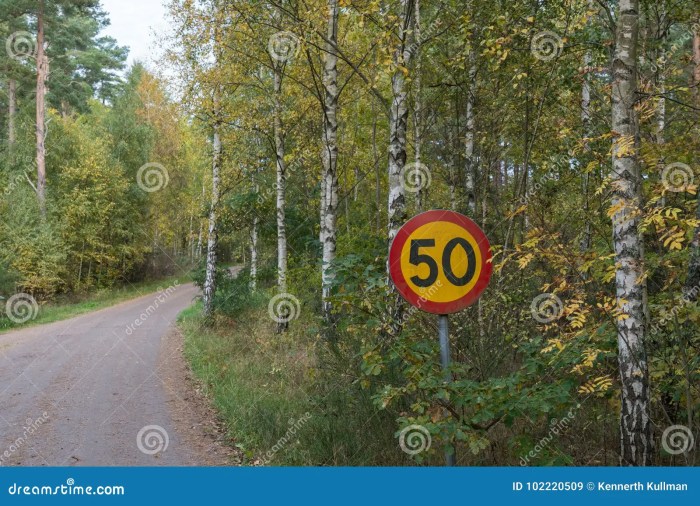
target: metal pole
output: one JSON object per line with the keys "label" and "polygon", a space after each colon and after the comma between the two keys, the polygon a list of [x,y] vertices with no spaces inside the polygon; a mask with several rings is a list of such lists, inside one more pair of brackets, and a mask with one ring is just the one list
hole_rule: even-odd
{"label": "metal pole", "polygon": [[[444,379],[446,383],[451,382],[451,375],[449,371],[450,357],[449,331],[448,328],[448,315],[438,315],[438,321],[439,337],[441,356],[441,362],[444,374]],[[449,444],[446,448],[445,458],[446,460],[446,466],[456,466],[456,455],[454,449]]]}

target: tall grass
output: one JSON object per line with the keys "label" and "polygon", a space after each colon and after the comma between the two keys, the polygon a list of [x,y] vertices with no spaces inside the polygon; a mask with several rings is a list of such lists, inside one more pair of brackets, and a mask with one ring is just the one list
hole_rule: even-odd
{"label": "tall grass", "polygon": [[[276,324],[268,314],[267,306],[270,295],[263,291],[247,295],[245,307],[236,304],[236,312],[227,316],[218,315],[212,325],[203,325],[200,303],[181,313],[179,323],[185,335],[185,353],[195,373],[204,385],[228,429],[230,436],[249,458],[248,464],[261,463],[275,465],[410,465],[411,461],[399,449],[394,435],[395,419],[374,406],[369,397],[356,383],[351,375],[338,374],[335,366],[321,357],[325,348],[313,331],[314,321],[301,318],[290,323],[289,332],[276,334]],[[242,282],[237,289],[246,290]]]}

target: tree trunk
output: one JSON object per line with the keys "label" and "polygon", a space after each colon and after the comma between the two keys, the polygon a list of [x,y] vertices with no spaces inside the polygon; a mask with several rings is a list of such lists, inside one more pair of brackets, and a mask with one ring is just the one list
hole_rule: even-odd
{"label": "tree trunk", "polygon": [[37,181],[36,190],[39,206],[42,216],[45,216],[46,210],[45,194],[46,190],[45,147],[45,115],[46,117],[45,106],[46,84],[48,73],[48,59],[45,53],[44,14],[44,0],[40,0],[37,18],[37,58],[36,113],[36,147]]}
{"label": "tree trunk", "polygon": [[213,312],[213,299],[216,289],[216,267],[217,257],[218,235],[217,213],[218,209],[220,195],[219,191],[221,155],[222,150],[220,136],[220,124],[218,118],[214,124],[213,143],[212,178],[212,183],[211,206],[209,212],[209,222],[205,282],[203,290],[204,312],[204,317],[210,317]]}
{"label": "tree trunk", "polygon": [[[287,242],[285,218],[286,202],[286,168],[284,158],[284,141],[282,127],[281,108],[282,74],[281,64],[277,62],[274,72],[274,115],[273,119],[276,165],[276,209],[277,231],[277,247],[278,289],[280,293],[287,293]],[[287,331],[288,322],[283,316],[278,324],[277,332]]]}
{"label": "tree trunk", "polygon": [[[415,0],[415,10],[414,29],[415,49],[414,53],[415,63],[415,73],[414,84],[415,88],[414,109],[414,134],[415,160],[416,170],[420,170],[422,163],[422,96],[421,74],[422,70],[421,65],[421,29],[420,6],[420,0]],[[416,210],[418,213],[422,212],[424,197],[424,188],[420,185],[416,193]]]}
{"label": "tree trunk", "polygon": [[406,152],[408,112],[406,85],[404,70],[408,64],[410,53],[406,47],[408,29],[410,25],[412,7],[408,0],[400,0],[401,10],[398,31],[399,44],[394,53],[394,63],[395,69],[391,80],[392,88],[392,102],[390,112],[390,127],[388,172],[389,180],[388,211],[388,242],[390,246],[399,229],[407,218],[405,192],[401,179],[407,156]]}
{"label": "tree trunk", "polygon": [[468,80],[469,84],[466,107],[466,123],[465,146],[465,194],[468,214],[472,217],[476,217],[476,207],[475,188],[476,170],[474,158],[475,117],[474,109],[476,94],[476,56],[474,46],[477,40],[473,40],[469,56],[470,65],[468,73]]}
{"label": "tree trunk", "polygon": [[[686,297],[693,302],[698,299],[698,289],[700,286],[700,225],[694,229],[693,238],[690,245],[691,250],[687,276],[685,284]],[[695,31],[693,41],[693,59],[694,63],[693,82],[696,108],[700,109],[700,32]],[[700,192],[698,192],[697,201],[696,216],[700,221]],[[696,138],[696,146],[699,139]]]}
{"label": "tree trunk", "polygon": [[337,41],[338,11],[338,0],[328,0],[327,41],[323,59],[324,116],[323,121],[324,126],[322,143],[323,179],[322,189],[324,193],[321,227],[322,251],[322,297],[323,313],[327,322],[331,322],[331,312],[332,308],[330,299],[333,277],[331,270],[332,263],[335,259],[337,234],[336,226],[338,199],[337,157],[338,153],[337,140],[337,112],[338,102],[337,69],[337,56],[335,52]]}
{"label": "tree trunk", "polygon": [[[583,143],[583,162],[584,169],[582,185],[583,196],[584,218],[585,221],[583,235],[580,241],[580,250],[584,252],[590,249],[592,238],[591,221],[589,215],[589,196],[590,174],[587,168],[590,152],[590,147],[587,140],[590,134],[591,115],[590,110],[591,93],[589,72],[592,60],[591,50],[586,50],[583,59],[583,78],[581,96],[581,115]],[[593,0],[588,0],[589,11],[593,9]]]}
{"label": "tree trunk", "polygon": [[644,342],[645,332],[642,239],[638,230],[640,203],[639,199],[640,171],[634,146],[638,128],[634,105],[637,80],[638,0],[620,0],[613,60],[612,113],[613,144],[612,151],[612,206],[615,210],[612,216],[613,236],[616,264],[616,290],[617,302],[626,317],[617,319],[618,341],[618,357],[621,385],[620,439],[621,443],[620,462],[624,465],[650,465],[652,461],[653,442],[650,415],[649,380]]}
{"label": "tree trunk", "polygon": [[251,247],[250,254],[251,252],[250,275],[250,287],[251,291],[255,291],[257,288],[257,270],[258,248],[258,227],[259,219],[256,213],[254,214],[251,232]]}

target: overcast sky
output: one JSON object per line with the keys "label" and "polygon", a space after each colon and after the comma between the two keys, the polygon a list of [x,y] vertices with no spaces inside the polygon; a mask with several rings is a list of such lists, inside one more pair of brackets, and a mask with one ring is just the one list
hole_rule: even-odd
{"label": "overcast sky", "polygon": [[158,33],[164,33],[166,26],[166,10],[163,4],[166,0],[101,0],[104,10],[108,12],[111,24],[102,34],[113,36],[121,47],[125,45],[130,47],[128,62],[130,65],[135,60],[139,60],[145,63],[149,63],[153,60],[152,56],[158,53],[157,47],[154,43]]}

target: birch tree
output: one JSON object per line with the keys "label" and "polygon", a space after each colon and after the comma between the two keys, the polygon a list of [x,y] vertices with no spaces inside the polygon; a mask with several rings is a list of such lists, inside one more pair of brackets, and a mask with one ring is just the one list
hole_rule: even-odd
{"label": "birch tree", "polygon": [[400,14],[397,21],[398,25],[396,29],[397,46],[394,51],[393,62],[394,68],[391,81],[392,100],[390,110],[389,156],[388,167],[389,183],[388,206],[388,241],[390,245],[407,216],[405,191],[402,181],[402,172],[406,163],[407,155],[406,151],[407,139],[408,108],[406,82],[407,67],[411,54],[408,47],[409,35],[414,3],[408,0],[400,0]]}
{"label": "birch tree", "polygon": [[328,0],[327,39],[323,56],[323,85],[324,93],[323,142],[322,157],[323,165],[321,234],[322,252],[322,295],[323,313],[328,322],[331,318],[331,303],[329,299],[333,280],[331,269],[336,253],[337,230],[336,226],[338,199],[338,187],[337,164],[338,149],[337,144],[337,113],[339,92],[337,82],[338,75],[337,68],[338,59],[336,54],[338,23],[338,0]]}
{"label": "birch tree", "polygon": [[636,145],[638,124],[634,107],[637,82],[637,54],[639,11],[638,0],[620,0],[617,22],[614,54],[612,64],[613,81],[612,86],[612,123],[613,135],[612,158],[612,206],[609,212],[612,221],[616,268],[616,295],[618,307],[621,313],[617,318],[618,359],[620,372],[621,391],[620,438],[620,462],[624,465],[650,465],[652,461],[653,440],[650,413],[649,380],[644,342],[645,332],[645,315],[643,286],[644,272],[642,238],[638,229],[640,210],[639,194],[640,174]]}
{"label": "birch tree", "polygon": [[213,131],[212,176],[211,200],[210,203],[207,248],[205,281],[204,282],[203,291],[204,317],[210,317],[213,313],[213,300],[216,290],[216,271],[218,236],[218,231],[217,214],[220,197],[220,191],[219,187],[220,181],[221,160],[222,148],[220,134],[221,123],[220,116],[220,112],[218,109],[219,101],[218,96],[215,99],[215,105]]}

